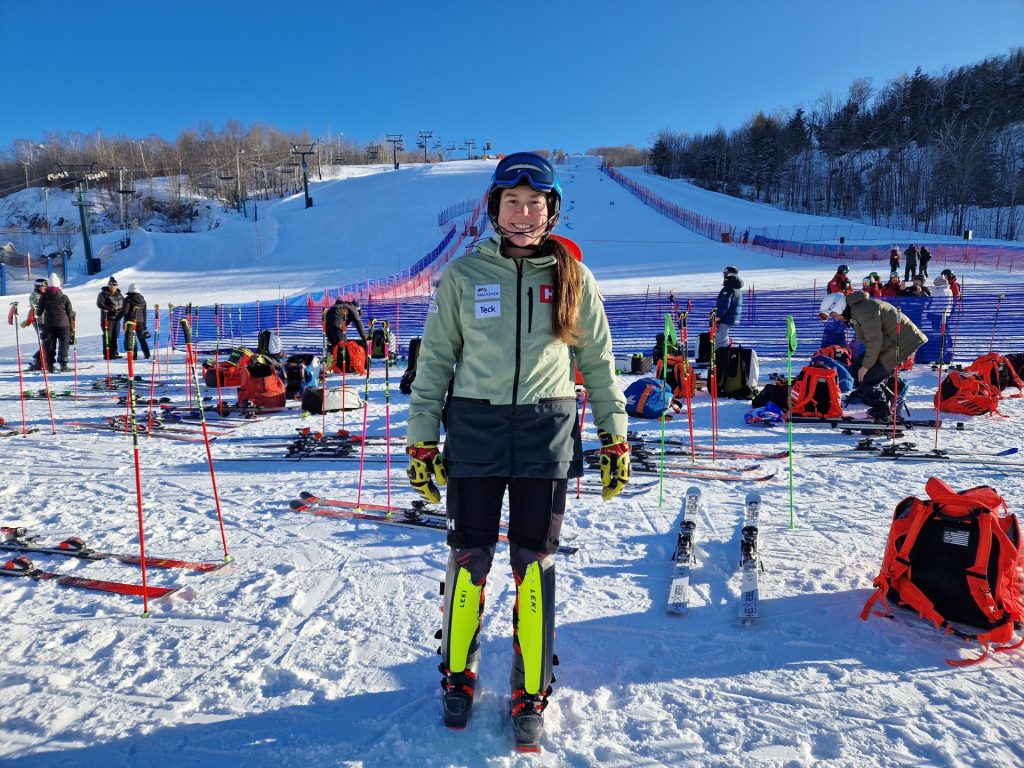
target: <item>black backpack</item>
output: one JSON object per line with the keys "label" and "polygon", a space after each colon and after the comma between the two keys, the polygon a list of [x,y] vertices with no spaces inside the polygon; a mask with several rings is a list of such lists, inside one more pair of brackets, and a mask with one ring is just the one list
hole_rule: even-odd
{"label": "black backpack", "polygon": [[716,350],[715,357],[717,388],[717,394],[722,397],[745,400],[751,399],[756,392],[759,373],[759,364],[757,355],[754,350],[738,346],[732,347],[721,347]]}
{"label": "black backpack", "polygon": [[400,392],[407,395],[411,394],[411,388],[416,376],[416,363],[421,342],[421,337],[416,337],[409,340],[407,359],[407,368],[401,379],[399,386]]}

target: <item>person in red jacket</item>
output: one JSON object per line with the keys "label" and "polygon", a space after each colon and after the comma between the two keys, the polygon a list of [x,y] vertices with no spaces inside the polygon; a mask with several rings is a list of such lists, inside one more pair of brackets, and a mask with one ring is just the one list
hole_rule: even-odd
{"label": "person in red jacket", "polygon": [[872,276],[868,275],[862,279],[862,290],[867,293],[869,297],[874,298],[882,297],[881,289]]}
{"label": "person in red jacket", "polygon": [[941,274],[946,280],[952,293],[953,299],[958,299],[961,294],[961,285],[958,283],[956,275],[949,268],[942,270]]}
{"label": "person in red jacket", "polygon": [[851,293],[853,289],[850,281],[848,277],[849,269],[847,265],[840,264],[835,275],[829,282],[827,286],[827,291],[829,294],[834,293],[840,293],[847,294]]}
{"label": "person in red jacket", "polygon": [[898,272],[894,271],[890,273],[889,281],[881,288],[881,297],[895,297],[903,295],[903,287],[899,278]]}

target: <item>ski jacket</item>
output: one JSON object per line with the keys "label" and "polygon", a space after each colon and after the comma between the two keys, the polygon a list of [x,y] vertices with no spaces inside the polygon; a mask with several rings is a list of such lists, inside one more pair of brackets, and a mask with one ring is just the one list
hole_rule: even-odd
{"label": "ski jacket", "polygon": [[327,310],[325,320],[328,339],[332,347],[340,341],[346,340],[346,329],[349,322],[353,323],[362,341],[366,344],[367,338],[365,329],[361,320],[359,308],[349,302],[342,301],[334,304]]}
{"label": "ski jacket", "polygon": [[887,302],[870,299],[864,291],[856,291],[847,296],[847,307],[848,319],[857,337],[865,347],[865,353],[860,366],[869,369],[878,361],[890,373],[900,363],[912,355],[928,339],[904,313],[899,318],[900,331],[897,335],[897,308]]}
{"label": "ski jacket", "polygon": [[136,323],[135,330],[140,334],[147,330],[147,303],[142,294],[136,293],[129,293],[125,296],[122,315],[125,323],[133,321]]}
{"label": "ski jacket", "polygon": [[898,280],[888,282],[882,286],[880,295],[883,297],[898,297],[903,295],[903,290],[900,286]]}
{"label": "ski jacket", "polygon": [[580,264],[582,284],[580,315],[581,339],[572,347],[554,337],[552,317],[555,257],[548,255],[515,260],[500,254],[498,238],[492,237],[450,264],[441,277],[429,309],[418,356],[409,407],[407,443],[438,440],[444,398],[451,382],[444,453],[450,477],[576,477],[582,473],[582,455],[574,383],[574,365],[582,374],[597,429],[625,436],[628,423],[623,395],[616,382],[609,327],[595,279],[589,269]]}
{"label": "ski jacket", "polygon": [[123,315],[124,307],[124,295],[119,291],[115,293],[111,291],[109,286],[104,286],[99,293],[97,299],[97,306],[101,311],[101,319],[111,322],[118,322]]}
{"label": "ski jacket", "polygon": [[900,264],[900,253],[898,249],[891,249],[889,257],[890,271],[898,271]]}
{"label": "ski jacket", "polygon": [[948,282],[949,286],[954,298],[958,298],[961,294],[961,286],[957,280],[955,276],[948,278]]}
{"label": "ski jacket", "polygon": [[731,327],[736,325],[739,319],[742,301],[743,282],[737,275],[731,274],[724,281],[723,286],[718,295],[716,303],[716,314],[717,322]]}
{"label": "ski jacket", "polygon": [[70,329],[75,315],[70,299],[59,288],[51,286],[45,290],[41,296],[36,309],[40,327],[47,329]]}
{"label": "ski jacket", "polygon": [[847,276],[837,272],[835,276],[828,282],[827,289],[827,293],[838,293],[849,294],[853,290],[851,282]]}
{"label": "ski jacket", "polygon": [[916,247],[912,247],[907,249],[904,254],[906,261],[906,267],[911,270],[912,273],[916,273],[918,265],[918,251]]}
{"label": "ski jacket", "polygon": [[926,269],[932,257],[931,253],[926,247],[921,247],[919,254],[919,263],[922,271]]}

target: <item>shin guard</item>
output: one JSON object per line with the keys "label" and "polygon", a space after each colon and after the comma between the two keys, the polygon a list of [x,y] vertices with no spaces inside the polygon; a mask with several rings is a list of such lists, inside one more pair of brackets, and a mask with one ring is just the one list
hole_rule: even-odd
{"label": "shin guard", "polygon": [[510,682],[514,698],[519,691],[531,696],[547,697],[552,680],[555,598],[555,562],[551,555],[523,549],[513,545],[511,549],[512,566],[517,586],[517,594],[513,613],[514,651]]}

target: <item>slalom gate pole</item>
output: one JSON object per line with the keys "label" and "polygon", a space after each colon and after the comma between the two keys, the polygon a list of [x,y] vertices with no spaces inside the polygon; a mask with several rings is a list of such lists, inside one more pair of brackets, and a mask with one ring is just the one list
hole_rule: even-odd
{"label": "slalom gate pole", "polygon": [[390,358],[390,325],[385,319],[382,323],[384,332],[385,400],[385,431],[386,453],[386,473],[387,505],[391,507],[391,458],[390,387],[389,380]]}
{"label": "slalom gate pole", "polygon": [[[326,435],[326,405],[328,381],[328,369],[326,365],[327,350],[328,342],[326,332],[326,319],[327,309],[323,309],[321,315],[322,339],[321,387],[321,408],[322,422],[321,433]],[[342,366],[343,386],[344,388],[344,370],[346,366]]]}
{"label": "slalom gate pole", "polygon": [[793,381],[792,358],[798,345],[795,323],[792,316],[787,316],[787,402],[789,406],[787,410],[788,442],[789,484],[790,516],[790,529],[795,528],[794,481],[794,473],[793,460],[794,456],[793,445],[792,403],[791,392]]}
{"label": "slalom gate pole", "polygon": [[106,362],[107,373],[106,382],[108,392],[112,388],[112,383],[109,342],[109,321],[104,310],[103,327],[103,337],[104,355]]}
{"label": "slalom gate pole", "polygon": [[132,436],[137,514],[137,522],[139,535],[141,572],[143,599],[143,618],[150,618],[148,606],[147,571],[145,545],[143,503],[141,480],[141,472],[139,446],[134,393],[134,375],[135,321],[130,321],[125,324],[125,333],[131,335],[131,343],[126,343],[126,351],[128,371],[128,386],[127,390],[129,407],[127,422]]}
{"label": "slalom gate pole", "polygon": [[[209,469],[211,478],[212,488],[224,555],[223,562],[229,562],[233,559],[229,553],[219,496],[205,413],[200,402],[199,412]],[[199,391],[199,385],[195,354],[193,349],[191,327],[183,317],[181,324],[186,344],[186,376],[190,370],[197,394]]]}
{"label": "slalom gate pole", "polygon": [[990,344],[988,352],[991,353],[994,347],[994,342],[1001,304],[1005,294],[1000,293],[998,297],[994,312],[992,328],[992,332],[990,340]]}
{"label": "slalom gate pole", "polygon": [[52,434],[56,434],[56,426],[53,407],[52,396],[49,385],[48,376],[49,362],[48,364],[46,353],[39,328],[38,321],[33,324],[36,332],[40,355],[40,361],[42,368],[43,377],[51,424]]}
{"label": "slalom gate pole", "polygon": [[[188,374],[189,369],[188,348],[188,344],[186,341],[186,357],[184,362],[185,372],[185,388],[186,402],[190,409],[192,402],[192,382],[191,378]],[[190,301],[185,308],[185,317],[189,320],[190,334],[194,333],[195,325],[193,317],[192,305]],[[197,334],[192,336],[197,344],[199,339]],[[197,402],[201,403],[198,391],[196,395]]]}
{"label": "slalom gate pole", "polygon": [[686,402],[688,427],[689,433],[692,464],[696,462],[696,455],[692,411],[692,398],[694,393],[691,388],[691,382],[695,382],[696,378],[689,360],[688,351],[688,317],[693,303],[688,299],[686,311],[680,315],[681,339],[684,361],[684,374],[686,378],[686,384],[684,388],[684,395]]}
{"label": "slalom gate pole", "polygon": [[899,340],[902,324],[902,312],[897,306],[896,329],[896,358],[897,362],[892,374],[893,378],[894,396],[892,418],[892,430],[891,441],[895,444],[897,433],[897,428],[899,397],[899,374],[900,364],[899,347]]}
{"label": "slalom gate pole", "polygon": [[20,349],[19,322],[18,321],[18,302],[15,301],[10,304],[10,308],[8,316],[8,323],[14,327],[15,331],[17,360],[19,379],[19,387],[22,422],[22,435],[26,437],[28,433],[27,426],[23,362]]}
{"label": "slalom gate pole", "polygon": [[167,307],[168,315],[167,331],[168,335],[168,342],[165,349],[164,371],[164,375],[168,376],[170,372],[170,355],[175,342],[173,337],[174,329],[173,315],[174,305],[169,302]]}
{"label": "slalom gate pole", "polygon": [[[670,341],[673,345],[679,346],[671,313],[664,314],[663,331],[662,368],[662,380],[667,388],[668,368],[668,358]],[[665,458],[666,421],[670,414],[666,413],[661,414],[661,449],[659,479],[659,508],[663,506],[664,498]]]}
{"label": "slalom gate pole", "polygon": [[[217,403],[217,409],[220,414],[224,413],[222,397],[221,380],[219,364],[220,328],[220,319],[219,315],[220,305],[215,303],[214,308],[216,338],[214,354],[214,362],[216,375]],[[198,379],[196,383],[197,393],[197,401],[199,401],[199,409],[202,413],[202,405],[201,400],[198,396]]]}
{"label": "slalom gate pole", "polygon": [[950,350],[951,354],[950,365],[952,365],[955,355],[956,343],[957,343],[960,320],[963,314],[963,306],[962,302],[963,294],[963,285],[961,282],[961,292],[960,296],[954,298],[953,305],[953,310],[956,314],[956,321],[954,325],[953,336]]}
{"label": "slalom gate pole", "polygon": [[717,368],[716,364],[717,352],[716,340],[717,324],[716,309],[712,309],[710,314],[709,337],[709,344],[710,354],[708,383],[711,408],[711,458],[713,463],[716,459],[716,451],[718,431],[717,426]]}
{"label": "slalom gate pole", "polygon": [[360,461],[356,509],[361,510],[361,497],[363,486],[367,430],[368,410],[370,386],[370,376],[372,341],[373,329],[376,321],[371,319],[369,323],[369,331],[367,335],[365,363],[365,384],[362,438],[360,450]]}
{"label": "slalom gate pole", "polygon": [[156,309],[154,317],[154,332],[153,336],[155,340],[152,356],[150,391],[147,426],[147,434],[151,434],[154,421],[155,382],[159,365],[159,342],[160,324],[159,305],[156,305]]}
{"label": "slalom gate pole", "polygon": [[947,307],[943,312],[940,324],[940,350],[938,370],[938,384],[937,393],[935,399],[935,424],[934,447],[936,454],[939,449],[940,415],[941,416],[939,404],[941,400],[941,396],[940,392],[942,383],[942,377],[945,352],[944,347],[946,335],[947,323],[949,308]]}
{"label": "slalom gate pole", "polygon": [[75,317],[73,317],[71,335],[73,351],[73,397],[77,402],[78,396],[78,371],[77,348],[77,322]]}
{"label": "slalom gate pole", "polygon": [[[588,399],[588,392],[584,389],[583,399],[580,416],[580,422],[579,426],[581,438],[582,440],[582,436]],[[576,478],[577,480],[577,499],[581,499],[581,486],[582,476]]]}

